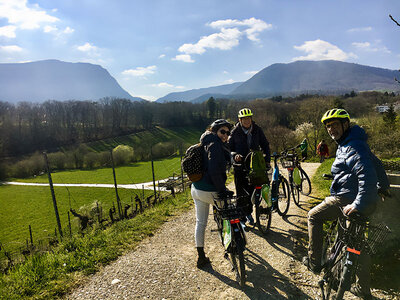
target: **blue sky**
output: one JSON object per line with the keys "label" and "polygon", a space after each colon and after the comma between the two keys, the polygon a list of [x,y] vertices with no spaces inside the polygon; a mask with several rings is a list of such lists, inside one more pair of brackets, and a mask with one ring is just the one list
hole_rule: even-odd
{"label": "blue sky", "polygon": [[400,28],[388,17],[389,13],[400,22],[400,0],[193,0],[42,0],[38,1],[16,0],[0,0],[0,63],[10,63],[54,59],[71,62],[88,62],[101,65],[133,96],[154,100],[169,93],[247,80],[257,72],[274,63],[287,63],[302,59],[317,60],[332,59],[391,69],[400,69]]}

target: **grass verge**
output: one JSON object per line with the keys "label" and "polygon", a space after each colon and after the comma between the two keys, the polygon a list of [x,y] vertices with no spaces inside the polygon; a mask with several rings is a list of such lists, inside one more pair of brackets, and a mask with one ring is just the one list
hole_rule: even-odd
{"label": "grass verge", "polygon": [[170,198],[132,219],[117,222],[105,230],[94,229],[83,236],[75,236],[64,240],[50,252],[38,253],[27,257],[26,261],[12,268],[8,274],[0,274],[0,299],[51,299],[62,296],[80,283],[85,276],[98,271],[100,267],[106,265],[121,255],[134,249],[144,239],[154,234],[164,222],[183,211],[187,210],[193,205],[187,192]]}

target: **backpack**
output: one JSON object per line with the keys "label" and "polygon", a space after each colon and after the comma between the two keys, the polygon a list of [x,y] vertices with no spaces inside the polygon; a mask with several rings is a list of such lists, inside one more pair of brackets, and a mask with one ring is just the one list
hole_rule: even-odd
{"label": "backpack", "polygon": [[268,178],[267,173],[266,163],[262,151],[254,151],[251,153],[250,162],[250,168],[249,175],[250,183],[253,185],[261,185],[269,182]]}
{"label": "backpack", "polygon": [[201,143],[190,146],[183,157],[181,163],[183,170],[187,175],[190,181],[195,182],[199,181],[203,177],[204,167],[203,159],[204,153],[204,147]]}

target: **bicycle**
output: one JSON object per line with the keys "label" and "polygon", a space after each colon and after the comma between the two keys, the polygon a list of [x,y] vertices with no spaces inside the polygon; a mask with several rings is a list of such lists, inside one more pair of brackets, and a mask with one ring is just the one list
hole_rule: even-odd
{"label": "bicycle", "polygon": [[302,167],[298,156],[295,150],[297,148],[291,148],[283,151],[281,154],[282,155],[281,159],[281,163],[282,167],[288,170],[289,183],[292,197],[295,204],[300,207],[300,193],[306,196],[310,194],[312,189],[310,180],[307,174]]}
{"label": "bicycle", "polygon": [[274,168],[272,177],[271,190],[271,197],[273,209],[277,211],[280,216],[285,216],[288,211],[290,203],[290,197],[289,184],[287,180],[279,171],[278,163],[277,162],[280,155],[274,152],[272,156],[274,159]]}
{"label": "bicycle", "polygon": [[[263,235],[267,235],[270,229],[272,217],[272,206],[271,197],[269,192],[270,188],[269,182],[262,184],[256,184],[251,195],[251,201],[255,208],[255,225],[260,231]],[[246,157],[242,163],[234,163],[234,166],[241,169],[247,173],[249,172],[250,166],[250,160],[252,152],[250,152]],[[247,177],[250,184],[251,184],[250,178]]]}
{"label": "bicycle", "polygon": [[225,252],[225,259],[229,256],[233,271],[235,272],[237,282],[243,287],[245,286],[246,276],[244,252],[247,241],[244,229],[240,222],[240,218],[244,217],[245,213],[242,207],[237,207],[237,197],[232,196],[224,199],[214,199],[213,211],[214,215],[214,219],[217,224],[218,229]]}
{"label": "bicycle", "polygon": [[[321,289],[322,295],[322,299],[329,299],[331,294],[332,289],[337,291],[334,299],[343,300],[344,293],[349,290],[356,274],[361,254],[367,252],[363,255],[372,255],[376,253],[380,245],[386,238],[390,231],[388,227],[383,224],[374,226],[369,223],[369,218],[356,213],[349,215],[344,214],[342,208],[339,209],[343,212],[336,220],[331,223],[324,240],[323,245],[322,269],[324,273],[323,277],[318,283]],[[324,178],[332,179],[332,176],[324,174]]]}

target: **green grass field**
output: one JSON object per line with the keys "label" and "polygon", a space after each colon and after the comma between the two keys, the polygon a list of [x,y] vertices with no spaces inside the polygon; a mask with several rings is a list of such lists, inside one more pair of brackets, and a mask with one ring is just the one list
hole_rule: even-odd
{"label": "green grass field", "polygon": [[[25,239],[29,239],[29,233],[28,226],[31,225],[34,243],[54,235],[57,224],[50,189],[49,187],[13,186],[0,186],[0,241],[4,249],[8,251],[14,251],[27,244]],[[64,187],[55,187],[55,192],[58,209],[64,234],[68,233],[68,212],[70,207],[77,212],[81,207],[93,204],[97,201],[102,204],[103,212],[103,216],[108,218],[108,211],[113,205],[113,201],[116,206],[116,195],[114,189],[110,188],[91,188],[71,187],[67,189]],[[119,196],[123,204],[131,204],[131,199],[137,193],[141,196],[142,190],[136,190],[118,189]],[[78,229],[78,224],[71,214],[72,231],[76,233]],[[145,190],[145,196],[149,195],[153,191]]]}
{"label": "green grass field", "polygon": [[[64,184],[71,183],[95,183],[112,184],[114,183],[113,178],[112,168],[98,168],[100,169],[88,170],[75,170],[63,171],[52,173],[52,177],[53,183],[59,183]],[[152,172],[151,161],[133,163],[129,165],[115,168],[117,181],[118,184],[130,184],[147,182],[152,181]],[[181,175],[180,162],[180,156],[166,159],[154,161],[155,179],[160,180],[168,177],[174,174]],[[25,179],[12,179],[13,181],[43,183],[48,183],[48,178],[47,174],[33,178]],[[142,187],[138,186],[139,190]]]}

